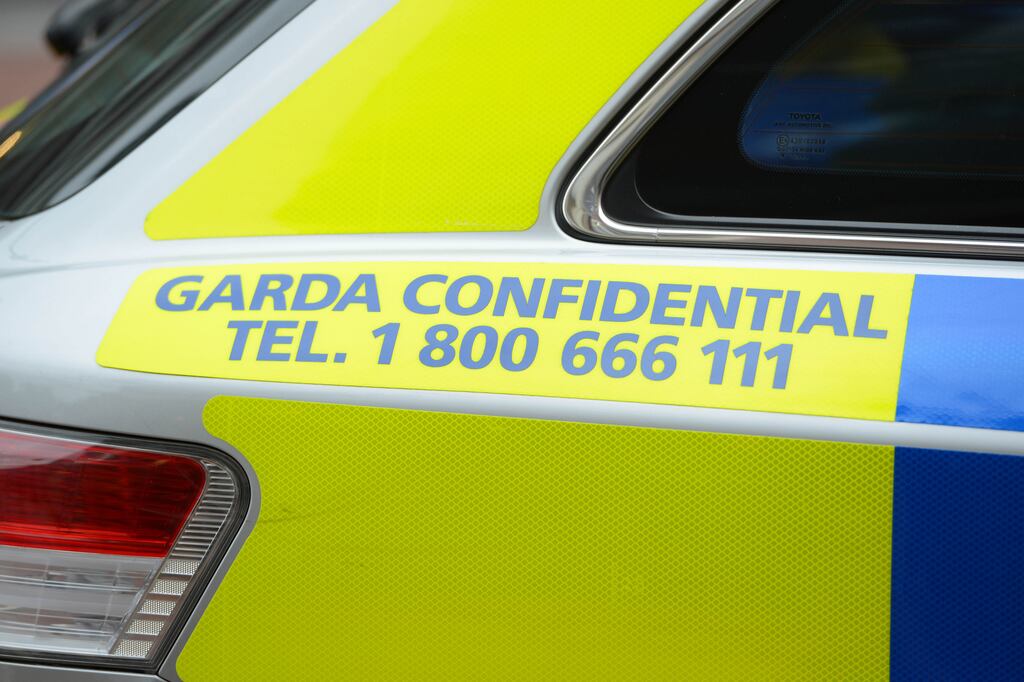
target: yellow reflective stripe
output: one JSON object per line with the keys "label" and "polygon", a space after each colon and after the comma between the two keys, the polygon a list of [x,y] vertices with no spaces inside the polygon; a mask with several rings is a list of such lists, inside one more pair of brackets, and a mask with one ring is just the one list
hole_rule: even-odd
{"label": "yellow reflective stripe", "polygon": [[251,462],[260,481],[262,504],[259,520],[182,652],[177,668],[183,679],[536,680],[885,680],[888,675],[893,448],[641,428],[224,397],[209,402],[203,418],[210,433],[236,447]]}
{"label": "yellow reflective stripe", "polygon": [[535,223],[544,182],[575,136],[643,60],[701,3],[697,0],[632,2],[596,0],[587,3],[511,0],[402,0],[389,12],[163,202],[148,216],[146,232],[156,239],[344,233],[522,230]]}
{"label": "yellow reflective stripe", "polygon": [[389,262],[237,265],[159,269],[145,273],[134,284],[102,342],[96,359],[102,366],[157,373],[298,383],[478,392],[627,401],[883,420],[894,420],[913,275],[621,265]]}

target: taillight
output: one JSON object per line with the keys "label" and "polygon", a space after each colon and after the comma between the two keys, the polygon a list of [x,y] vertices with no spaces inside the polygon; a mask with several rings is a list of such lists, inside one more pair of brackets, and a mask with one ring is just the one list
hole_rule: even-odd
{"label": "taillight", "polygon": [[81,659],[139,668],[153,663],[189,614],[191,605],[237,527],[242,508],[240,476],[226,460],[209,453],[173,447],[122,445],[117,441],[93,442],[41,432],[0,429],[0,655],[67,660]]}

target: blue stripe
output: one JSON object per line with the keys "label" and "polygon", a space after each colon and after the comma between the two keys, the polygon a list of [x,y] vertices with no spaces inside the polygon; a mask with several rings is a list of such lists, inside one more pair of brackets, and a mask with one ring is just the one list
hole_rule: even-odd
{"label": "blue stripe", "polygon": [[1024,280],[935,276],[916,276],[905,347],[896,421],[1024,431]]}
{"label": "blue stripe", "polygon": [[891,617],[891,680],[1024,680],[1024,457],[963,453],[897,448],[895,458]]}

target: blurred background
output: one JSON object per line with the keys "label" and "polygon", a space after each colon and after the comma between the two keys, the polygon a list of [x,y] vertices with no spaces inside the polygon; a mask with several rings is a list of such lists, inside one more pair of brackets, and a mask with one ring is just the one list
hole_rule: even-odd
{"label": "blurred background", "polygon": [[0,0],[0,109],[17,100],[35,95],[51,80],[56,76],[61,67],[61,61],[49,48],[43,35],[50,19],[64,0]]}

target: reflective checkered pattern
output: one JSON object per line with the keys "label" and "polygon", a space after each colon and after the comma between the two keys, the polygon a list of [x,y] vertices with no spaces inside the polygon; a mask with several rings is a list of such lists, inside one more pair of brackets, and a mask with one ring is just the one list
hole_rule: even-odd
{"label": "reflective checkered pattern", "polygon": [[258,523],[178,662],[184,679],[303,678],[360,679],[884,679],[888,674],[890,542],[893,448],[613,426],[236,398],[216,398],[205,410],[206,428],[248,456],[259,476],[263,502]]}

